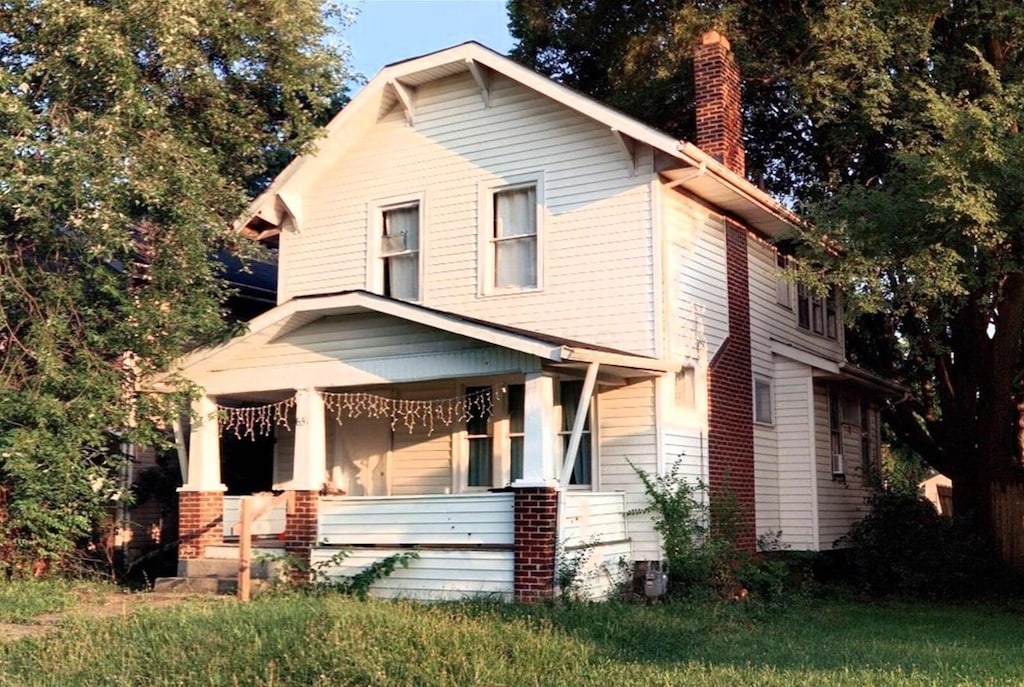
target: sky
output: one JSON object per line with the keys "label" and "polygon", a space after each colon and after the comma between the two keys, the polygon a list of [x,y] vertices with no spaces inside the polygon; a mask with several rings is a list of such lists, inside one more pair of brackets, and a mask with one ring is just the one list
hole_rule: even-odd
{"label": "sky", "polygon": [[354,24],[343,32],[343,36],[352,49],[352,69],[370,79],[386,64],[431,52],[473,39],[503,54],[507,53],[514,44],[507,28],[508,20],[504,0],[349,0],[345,3],[358,11]]}

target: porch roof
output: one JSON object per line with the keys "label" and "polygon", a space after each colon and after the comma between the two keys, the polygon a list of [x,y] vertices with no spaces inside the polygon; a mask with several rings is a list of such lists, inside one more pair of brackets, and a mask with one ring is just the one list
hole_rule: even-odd
{"label": "porch roof", "polygon": [[[182,358],[163,378],[178,375],[203,384],[206,376],[222,368],[224,362],[231,359],[235,350],[245,350],[251,355],[253,350],[280,341],[296,330],[323,318],[348,315],[377,314],[466,339],[530,356],[543,364],[582,368],[596,361],[605,371],[625,376],[639,376],[658,374],[678,368],[678,364],[650,357],[478,319],[385,297],[362,290],[354,290],[329,294],[294,298],[253,319],[247,332],[219,346],[200,349]],[[153,386],[160,391],[162,378]]]}

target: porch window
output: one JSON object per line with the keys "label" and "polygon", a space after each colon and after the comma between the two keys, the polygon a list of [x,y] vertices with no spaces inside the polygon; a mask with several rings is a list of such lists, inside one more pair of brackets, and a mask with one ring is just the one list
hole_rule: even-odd
{"label": "porch window", "polygon": [[419,300],[419,231],[420,209],[417,203],[383,210],[383,230],[380,253],[382,265],[383,285],[382,295],[389,297],[406,300]]}
{"label": "porch window", "polygon": [[523,384],[513,384],[508,386],[507,397],[509,421],[509,431],[510,481],[514,481],[523,477],[524,434],[525,404],[525,388]]}
{"label": "porch window", "polygon": [[[468,466],[467,487],[493,487],[493,440],[490,413],[482,413],[478,416],[475,414],[467,419],[466,426],[466,433],[468,444]],[[476,386],[466,388],[466,396],[482,395],[491,393],[491,386]]]}
{"label": "porch window", "polygon": [[493,196],[493,229],[491,238],[493,254],[493,284],[495,288],[534,288],[538,286],[537,217],[537,188],[533,184],[496,191]]}
{"label": "porch window", "polygon": [[[559,459],[563,459],[569,446],[572,430],[579,404],[579,400],[583,386],[583,380],[564,380],[559,383],[559,403],[561,410],[561,430],[559,434],[562,448]],[[592,436],[589,412],[585,421],[570,478],[570,485],[590,485],[592,481]]]}

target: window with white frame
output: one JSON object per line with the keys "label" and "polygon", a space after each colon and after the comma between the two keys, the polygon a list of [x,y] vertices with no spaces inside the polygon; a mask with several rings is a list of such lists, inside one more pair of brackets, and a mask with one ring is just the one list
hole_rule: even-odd
{"label": "window with white frame", "polygon": [[770,379],[757,377],[754,381],[754,420],[756,423],[769,425],[773,424],[772,391],[772,383]]}
{"label": "window with white frame", "polygon": [[491,288],[496,290],[511,289],[529,289],[538,287],[538,199],[537,184],[531,183],[495,190],[492,194],[492,214],[489,263],[490,272],[489,279]]}
{"label": "window with white frame", "polygon": [[800,328],[812,331],[817,334],[833,339],[837,339],[839,334],[839,313],[837,292],[834,287],[830,287],[825,297],[813,296],[804,285],[798,285],[797,292],[797,323]]}
{"label": "window with white frame", "polygon": [[[477,412],[470,415],[466,421],[467,457],[467,487],[492,487],[494,482],[494,466],[493,433],[490,413]],[[472,386],[465,389],[466,396],[471,398],[475,396],[492,394],[491,386]]]}
{"label": "window with white frame", "polygon": [[776,263],[775,278],[777,303],[782,306],[788,308],[792,308],[791,288],[791,284],[785,276],[788,265],[788,256],[782,253],[776,253]]}
{"label": "window with white frame", "polygon": [[[570,444],[572,431],[579,405],[583,384],[583,380],[561,380],[557,386],[558,397],[556,401],[559,407],[561,418],[559,435],[561,450],[558,461],[563,460]],[[584,421],[579,445],[575,457],[570,477],[569,484],[575,486],[588,486],[592,484],[593,438],[591,430],[590,411]],[[593,410],[593,399],[589,407]]]}
{"label": "window with white frame", "polygon": [[405,300],[419,300],[420,296],[420,207],[418,202],[404,205],[382,209],[382,234],[380,238],[380,254],[381,293],[385,296]]}
{"label": "window with white frame", "polygon": [[503,388],[499,385],[489,386],[467,386],[464,390],[465,395],[493,394],[490,412],[483,416],[471,416],[466,419],[464,431],[464,486],[468,488],[489,488],[511,483],[523,476],[525,401],[525,388],[523,384],[510,384]]}
{"label": "window with white frame", "polygon": [[839,390],[835,388],[830,388],[828,395],[829,425],[831,457],[831,470],[833,479],[845,480],[845,470],[843,450],[842,415],[842,400]]}
{"label": "window with white frame", "polygon": [[524,464],[525,408],[525,386],[521,384],[510,384],[507,389],[508,435],[509,447],[508,453],[510,462],[509,472],[510,476],[509,481],[510,483],[523,477]]}

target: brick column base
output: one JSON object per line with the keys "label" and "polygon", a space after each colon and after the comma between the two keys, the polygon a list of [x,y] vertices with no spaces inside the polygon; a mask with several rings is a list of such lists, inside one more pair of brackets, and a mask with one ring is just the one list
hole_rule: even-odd
{"label": "brick column base", "polygon": [[[317,544],[316,540],[318,524],[318,507],[319,491],[295,491],[295,513],[286,517],[286,527],[284,536],[285,546],[287,554],[301,565],[308,566],[311,559],[311,550]],[[309,582],[309,577],[303,568],[293,568],[290,572],[292,579],[297,582]]]}
{"label": "brick column base", "polygon": [[220,491],[180,491],[179,496],[179,523],[178,527],[179,545],[178,560],[196,560],[204,558],[206,546],[223,543],[223,512],[224,494]]}
{"label": "brick column base", "polygon": [[541,487],[515,488],[514,495],[514,598],[520,602],[535,602],[553,598],[555,583],[555,561],[557,541],[558,494],[555,488]]}

